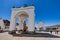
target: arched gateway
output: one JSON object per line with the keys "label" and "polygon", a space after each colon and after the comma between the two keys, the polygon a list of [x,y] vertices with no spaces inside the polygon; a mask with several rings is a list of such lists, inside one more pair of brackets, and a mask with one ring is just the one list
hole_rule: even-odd
{"label": "arched gateway", "polygon": [[35,18],[34,10],[34,6],[29,6],[29,7],[17,8],[12,8],[12,12],[10,25],[9,31],[12,32],[14,32],[16,29],[16,18],[19,18],[20,20],[19,25],[17,29],[18,30],[23,30],[23,24],[26,18],[27,18],[28,22],[28,27],[27,31],[30,32],[34,32],[34,27],[35,29],[34,24],[34,16]]}

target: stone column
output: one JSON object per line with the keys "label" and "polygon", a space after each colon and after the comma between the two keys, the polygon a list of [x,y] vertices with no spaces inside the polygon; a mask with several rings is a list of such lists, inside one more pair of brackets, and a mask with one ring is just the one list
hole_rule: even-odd
{"label": "stone column", "polygon": [[19,26],[18,30],[23,30],[23,20],[20,20]]}
{"label": "stone column", "polygon": [[21,29],[23,30],[23,29],[24,25],[23,27],[24,21],[24,19],[21,19],[21,27],[22,25]]}
{"label": "stone column", "polygon": [[28,31],[34,32],[34,16],[29,16],[28,21]]}
{"label": "stone column", "polygon": [[14,15],[15,14],[12,14],[11,19],[9,31],[15,31],[16,29],[16,19]]}

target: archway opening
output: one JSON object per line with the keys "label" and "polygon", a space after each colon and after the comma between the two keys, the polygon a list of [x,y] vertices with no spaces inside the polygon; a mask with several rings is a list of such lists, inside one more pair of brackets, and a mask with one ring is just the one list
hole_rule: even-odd
{"label": "archway opening", "polygon": [[19,15],[17,15],[16,22],[16,28],[18,31],[18,32],[22,31],[23,33],[27,31],[28,27],[28,16],[29,18],[28,14],[23,13]]}

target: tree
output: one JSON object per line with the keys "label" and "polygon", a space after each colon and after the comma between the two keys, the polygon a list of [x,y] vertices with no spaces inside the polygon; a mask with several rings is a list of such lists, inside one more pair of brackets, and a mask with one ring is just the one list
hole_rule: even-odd
{"label": "tree", "polygon": [[10,26],[10,21],[6,20],[3,20],[5,27],[6,28],[8,26]]}

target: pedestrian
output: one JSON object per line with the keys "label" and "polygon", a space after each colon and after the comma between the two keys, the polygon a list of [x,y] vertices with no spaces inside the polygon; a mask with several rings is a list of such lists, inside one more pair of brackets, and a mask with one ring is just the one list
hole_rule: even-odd
{"label": "pedestrian", "polygon": [[49,32],[52,34],[52,31]]}
{"label": "pedestrian", "polygon": [[58,31],[56,31],[57,33],[58,35]]}

